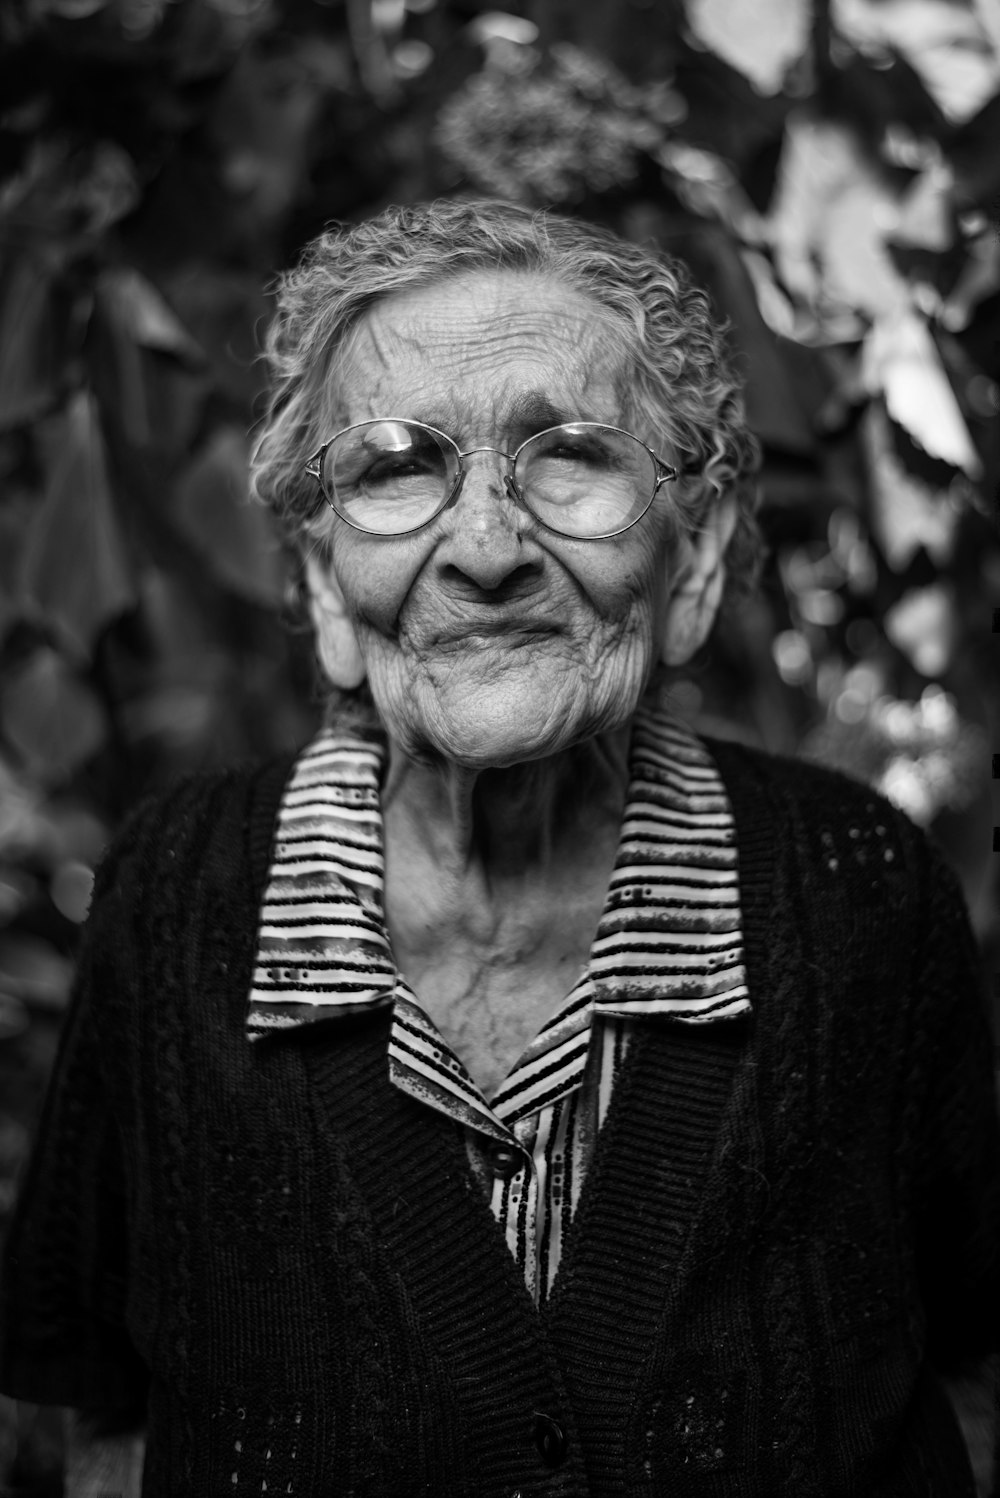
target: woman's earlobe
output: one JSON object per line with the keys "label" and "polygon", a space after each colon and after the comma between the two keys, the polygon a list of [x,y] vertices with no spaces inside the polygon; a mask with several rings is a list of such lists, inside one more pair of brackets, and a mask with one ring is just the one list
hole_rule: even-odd
{"label": "woman's earlobe", "polygon": [[310,614],[315,632],[317,654],[325,674],[333,685],[343,690],[353,690],[362,684],[367,673],[357,637],[331,563],[324,563],[314,555],[305,560],[305,577]]}
{"label": "woman's earlobe", "polygon": [[660,659],[665,666],[678,667],[686,664],[707,639],[717,616],[725,587],[726,573],[725,553],[737,519],[736,501],[728,496],[716,505],[688,545],[687,567],[670,592],[660,634]]}

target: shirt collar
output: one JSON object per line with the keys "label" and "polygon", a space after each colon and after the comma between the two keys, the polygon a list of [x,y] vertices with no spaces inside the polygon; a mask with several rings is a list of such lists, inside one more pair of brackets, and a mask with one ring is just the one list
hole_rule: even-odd
{"label": "shirt collar", "polygon": [[394,963],[383,914],[383,849],[379,791],[386,746],[322,730],[299,756],[282,798],[268,883],[262,902],[247,1022],[250,1040],[321,1020],[379,1008],[394,1010],[388,1061],[392,1080],[425,1102],[487,1133],[507,1138],[504,1126],[571,1091],[583,1077],[592,1016],[665,1019],[701,1024],[750,1012],[743,953],[735,826],[722,779],[702,741],[660,705],[642,707],[634,724],[630,754],[630,781],[615,864],[587,967],[559,1010],[537,1035],[489,1105],[442,1039]]}

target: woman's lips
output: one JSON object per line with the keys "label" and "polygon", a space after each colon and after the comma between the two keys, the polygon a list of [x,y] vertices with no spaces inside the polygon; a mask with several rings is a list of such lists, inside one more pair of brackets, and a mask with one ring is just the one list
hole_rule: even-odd
{"label": "woman's lips", "polygon": [[405,648],[429,652],[452,652],[464,646],[521,647],[570,632],[578,615],[574,599],[562,590],[513,588],[505,598],[499,590],[491,596],[477,590],[477,597],[456,596],[454,588],[440,593],[420,587],[410,593],[397,620],[398,638]]}
{"label": "woman's lips", "polygon": [[467,645],[480,643],[489,645],[506,644],[513,648],[519,648],[554,635],[559,632],[556,626],[548,620],[500,620],[479,618],[469,620],[466,624],[435,635],[429,643],[429,648],[440,651],[455,651]]}

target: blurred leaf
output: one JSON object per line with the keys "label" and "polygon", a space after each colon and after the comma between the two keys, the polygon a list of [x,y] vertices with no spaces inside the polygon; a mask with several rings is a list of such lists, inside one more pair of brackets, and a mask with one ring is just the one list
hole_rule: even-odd
{"label": "blurred leaf", "polygon": [[865,341],[863,356],[863,377],[870,392],[883,393],[889,416],[927,453],[975,478],[982,474],[982,464],[973,445],[957,401],[925,322],[912,311],[897,311],[878,318]]}
{"label": "blurred leaf", "polygon": [[248,458],[245,439],[236,429],[224,427],[216,431],[206,448],[181,476],[176,485],[175,521],[178,528],[197,548],[212,573],[231,590],[253,601],[276,609],[282,602],[286,569],[280,548],[264,508],[248,502]]}
{"label": "blurred leaf", "polygon": [[145,348],[170,353],[200,365],[204,354],[155,286],[135,268],[128,266],[115,266],[104,271],[98,279],[97,296],[106,301],[114,318],[135,343]]}
{"label": "blurred leaf", "polygon": [[128,701],[120,711],[121,729],[132,744],[151,739],[161,746],[175,747],[179,745],[196,744],[206,737],[214,721],[217,705],[217,695],[211,690],[202,686],[164,685]]}
{"label": "blurred leaf", "polygon": [[41,938],[21,934],[7,933],[0,937],[0,990],[34,1007],[61,1010],[67,1002],[74,969],[72,962]]}
{"label": "blurred leaf", "polygon": [[655,149],[653,154],[664,170],[668,184],[686,209],[698,217],[718,220],[740,240],[747,239],[756,241],[760,236],[759,216],[738,180],[732,167],[715,153],[696,147],[674,136]]}
{"label": "blurred leaf", "polygon": [[217,389],[237,406],[248,410],[262,390],[265,378],[254,333],[270,316],[272,307],[260,275],[207,261],[199,262],[195,271],[186,265],[173,265],[162,281],[173,307],[211,362],[211,374]]}
{"label": "blurred leaf", "polygon": [[969,491],[968,499],[984,513],[988,513],[989,507],[987,496],[1000,494],[1000,423],[997,419],[1000,414],[1000,382],[985,375],[975,374],[968,382],[965,393],[966,404],[969,411],[969,426],[984,464],[983,482]]}
{"label": "blurred leaf", "polygon": [[99,428],[94,401],[87,391],[79,391],[49,434],[48,474],[45,492],[30,529],[22,563],[20,596],[56,630],[76,656],[89,657],[95,640],[107,624],[134,604],[133,582],[109,485],[103,438]]}
{"label": "blurred leaf", "polygon": [[258,32],[281,23],[283,16],[266,0],[207,0],[206,4],[173,5],[169,18],[173,25],[168,29],[172,68],[178,81],[185,84],[224,74],[239,56],[244,46]]}
{"label": "blurred leaf", "polygon": [[223,623],[218,614],[229,602],[216,588],[206,589],[193,568],[171,571],[155,562],[143,570],[139,583],[141,619],[146,646],[138,686],[150,685],[150,660],[155,661],[158,674],[171,684],[197,682],[212,684],[224,670],[227,653]]}
{"label": "blurred leaf", "polygon": [[954,332],[968,326],[974,310],[980,303],[1000,291],[1000,236],[993,227],[986,232],[978,234],[968,247],[968,252],[956,281],[948,294],[942,309],[942,320],[946,328]]}
{"label": "blurred leaf", "polygon": [[844,342],[859,337],[865,326],[858,312],[869,318],[906,306],[909,293],[885,246],[886,231],[897,218],[894,194],[862,149],[858,135],[849,126],[800,114],[789,121],[768,228],[779,273],[792,297],[813,312],[828,342]]}
{"label": "blurred leaf", "polygon": [[957,621],[952,590],[948,585],[937,583],[926,587],[908,589],[886,613],[884,623],[886,633],[891,642],[906,655],[918,672],[928,679],[940,677],[946,671],[957,641]]}
{"label": "blurred leaf", "polygon": [[81,862],[93,867],[109,839],[109,827],[94,811],[78,802],[60,799],[48,799],[45,808],[45,816],[48,827],[47,865],[52,866],[67,862]]}
{"label": "blurred leaf", "polygon": [[698,42],[747,77],[760,94],[771,95],[779,91],[792,64],[804,54],[809,44],[812,21],[812,7],[803,0],[754,0],[734,5],[731,0],[686,0],[685,11],[689,25]]}
{"label": "blurred leaf", "polygon": [[43,0],[43,4],[39,8],[52,14],[64,16],[74,19],[80,19],[97,13],[108,5],[109,0]]}
{"label": "blurred leaf", "polygon": [[[0,987],[0,1040],[11,1039],[24,1033],[31,1022],[26,1006],[15,996],[4,992]],[[12,1199],[8,1202],[4,1188],[6,1184],[0,1175],[0,1214],[5,1214],[13,1203]]]}
{"label": "blurred leaf", "polygon": [[[208,389],[204,352],[151,282],[129,267],[117,267],[102,274],[98,280],[88,340],[89,370],[111,451],[133,494],[162,490],[166,478],[186,453],[201,417]],[[149,460],[151,483],[143,483],[142,460]]]}
{"label": "blurred leaf", "polygon": [[39,810],[40,794],[37,788],[26,783],[24,776],[9,763],[7,757],[0,757],[0,854],[5,862],[23,857],[34,848],[44,824]]}
{"label": "blurred leaf", "polygon": [[688,263],[696,279],[708,292],[716,311],[732,325],[732,342],[739,351],[744,376],[747,419],[754,432],[767,447],[804,457],[814,456],[818,444],[802,402],[803,383],[795,379],[759,309],[753,283],[732,236],[716,226],[689,221],[669,231],[664,224],[663,247]]}
{"label": "blurred leaf", "polygon": [[[989,358],[988,323],[986,318],[977,321],[976,332],[982,340],[981,347],[986,356],[987,366],[994,371],[992,378],[967,350],[964,340],[939,324],[933,328],[934,342],[983,468],[982,477],[977,486],[982,497],[981,506],[986,510],[986,496],[1000,493],[1000,402],[1000,385],[995,375],[1000,374],[994,354],[1000,347],[1000,341],[993,342],[994,359]],[[996,309],[1000,315],[1000,302]]]}
{"label": "blurred leaf", "polygon": [[830,15],[836,29],[864,54],[877,57],[895,53],[905,58],[946,118],[954,124],[970,119],[1000,88],[1000,57],[990,33],[972,5],[946,0],[831,0]]}
{"label": "blurred leaf", "polygon": [[0,511],[0,640],[6,637],[8,631],[20,618],[23,612],[18,594],[21,564],[29,518],[37,502],[34,495],[18,492],[19,486],[16,474],[0,469],[0,491],[4,496]]}
{"label": "blurred leaf", "polygon": [[0,696],[0,721],[4,737],[35,776],[48,783],[60,782],[94,755],[106,738],[106,724],[102,709],[90,686],[72,671],[56,650],[47,647],[36,651],[23,666],[10,674]]}
{"label": "blurred leaf", "polygon": [[334,50],[317,39],[313,55],[243,50],[231,71],[209,122],[208,131],[214,149],[221,157],[223,182],[235,197],[234,210],[240,219],[250,218],[261,229],[288,211],[303,186],[310,135],[330,85],[329,67],[323,73],[316,62]]}
{"label": "blurred leaf", "polygon": [[604,58],[568,43],[554,42],[547,52],[510,44],[494,47],[483,71],[472,76],[446,100],[438,115],[434,138],[444,158],[475,186],[489,194],[546,205],[578,202],[590,192],[602,192],[637,179],[643,158],[663,144],[667,127],[662,115],[662,90],[636,88]]}
{"label": "blurred leaf", "polygon": [[938,567],[946,568],[953,554],[958,512],[946,493],[927,484],[904,468],[894,453],[884,412],[877,404],[867,411],[862,427],[871,491],[871,528],[890,567],[897,573],[905,571],[921,546]]}
{"label": "blurred leaf", "polygon": [[954,214],[954,174],[949,164],[939,159],[922,170],[900,195],[895,222],[891,226],[891,243],[943,252],[952,245],[955,237]]}
{"label": "blurred leaf", "polygon": [[67,135],[43,134],[33,144],[20,171],[8,179],[0,191],[0,223],[12,240],[36,246],[51,265],[65,262],[90,245],[135,206],[140,192],[133,160],[125,151],[109,140],[86,141]]}
{"label": "blurred leaf", "polygon": [[65,918],[75,924],[81,924],[86,920],[93,891],[94,875],[91,867],[78,861],[69,860],[56,867],[50,885],[50,895],[54,906]]}
{"label": "blurred leaf", "polygon": [[993,0],[972,0],[972,7],[983,33],[989,40],[996,55],[1000,57],[1000,11]]}
{"label": "blurred leaf", "polygon": [[0,865],[0,924],[7,925],[38,895],[39,883],[35,876],[17,868]]}
{"label": "blurred leaf", "polygon": [[399,85],[393,72],[385,38],[375,24],[374,7],[370,0],[346,0],[348,26],[360,75],[366,89],[384,106],[392,105],[398,99]]}
{"label": "blurred leaf", "polygon": [[60,376],[58,340],[53,304],[52,277],[38,259],[28,254],[9,260],[0,287],[0,429],[24,423],[44,413],[53,404]]}

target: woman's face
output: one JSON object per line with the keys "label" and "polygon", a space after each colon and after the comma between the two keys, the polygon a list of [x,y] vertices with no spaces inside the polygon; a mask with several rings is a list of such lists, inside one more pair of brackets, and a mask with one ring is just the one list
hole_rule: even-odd
{"label": "woman's face", "polygon": [[[508,467],[496,452],[480,452],[466,459],[466,477],[457,499],[423,529],[398,537],[371,536],[334,520],[332,575],[363,658],[378,711],[391,738],[412,756],[430,756],[477,769],[550,756],[599,732],[620,727],[631,717],[655,664],[657,636],[669,592],[669,485],[661,488],[645,517],[622,535],[602,540],[569,539],[546,530],[508,496],[502,482]],[[533,433],[566,420],[586,420],[621,425],[620,378],[603,310],[580,293],[540,277],[477,273],[389,298],[372,309],[353,344],[339,388],[342,425],[388,415],[420,420],[450,435],[462,450],[489,446],[509,453]],[[670,460],[652,433],[636,432]]]}

